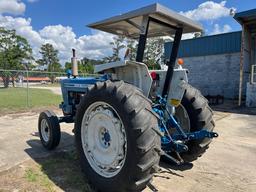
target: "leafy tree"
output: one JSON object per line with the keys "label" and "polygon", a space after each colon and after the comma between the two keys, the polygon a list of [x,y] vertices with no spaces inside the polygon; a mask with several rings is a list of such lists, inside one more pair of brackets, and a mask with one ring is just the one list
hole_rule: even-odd
{"label": "leafy tree", "polygon": [[118,36],[113,38],[114,40],[114,41],[110,43],[113,47],[112,50],[113,48],[113,61],[119,61],[122,59],[119,56],[120,52],[124,47],[125,49],[124,39],[125,38],[121,36]]}
{"label": "leafy tree", "polygon": [[92,74],[94,71],[94,66],[92,66],[96,63],[92,62],[94,61],[89,59],[85,57],[81,60],[80,64],[80,68],[81,72],[86,73]]}
{"label": "leafy tree", "polygon": [[146,63],[149,69],[161,69],[162,60],[164,44],[164,40],[161,38],[151,38],[147,40],[147,43],[144,55],[144,63]]}
{"label": "leafy tree", "polygon": [[70,70],[68,69],[72,69],[72,63],[70,62],[65,62],[65,71]]}
{"label": "leafy tree", "polygon": [[[42,44],[41,48],[40,53],[42,56],[42,58],[37,61],[39,65],[46,67],[48,72],[58,72],[62,71],[61,68],[61,64],[59,62],[58,54],[58,50],[54,49],[53,45],[48,43],[43,45]],[[55,77],[53,73],[52,73],[50,77],[52,84],[54,81]]]}
{"label": "leafy tree", "polygon": [[[94,71],[94,65],[99,64],[100,64],[104,61],[100,60],[98,60],[90,59],[85,57],[79,61],[78,62],[78,69],[80,73],[87,73],[92,74]],[[70,62],[66,62],[65,65],[65,71],[69,70],[67,69],[72,69],[72,63]]]}
{"label": "leafy tree", "polygon": [[[161,67],[162,61],[164,40],[161,38],[148,38],[147,41],[144,53],[144,57],[143,62],[147,65],[149,69],[161,69]],[[134,40],[128,39],[126,40],[127,44],[127,48],[129,48],[130,52],[130,60],[134,61],[136,60],[136,56],[138,44],[138,42]]]}
{"label": "leafy tree", "polygon": [[58,54],[58,50],[54,49],[53,45],[48,43],[43,45],[42,45],[39,52],[42,56],[42,58],[37,61],[39,65],[48,67],[47,68],[47,71],[52,72],[60,71],[61,70],[61,66],[59,62]]}
{"label": "leafy tree", "polygon": [[126,41],[127,43],[127,47],[129,50],[130,60],[135,61],[136,59],[136,51],[137,53],[138,42],[135,40],[131,39],[127,39]]}
{"label": "leafy tree", "polygon": [[127,47],[125,45],[124,39],[125,40],[123,36],[117,36],[115,37],[114,37],[112,42],[110,42],[110,44],[112,47],[113,52],[112,56],[110,56],[103,58],[103,61],[106,62],[110,62],[119,61],[121,60],[120,56],[120,52],[123,48]]}
{"label": "leafy tree", "polygon": [[[32,50],[28,42],[25,38],[18,35],[17,35],[15,30],[9,30],[2,27],[0,27],[0,68],[1,68],[5,70],[19,70],[21,69],[28,68],[30,65],[29,61],[33,59],[32,54]],[[14,74],[10,72],[4,72],[0,74],[2,78],[4,83],[4,87],[9,87],[10,77],[12,82],[13,86],[14,86],[15,77],[19,74],[16,73]]]}

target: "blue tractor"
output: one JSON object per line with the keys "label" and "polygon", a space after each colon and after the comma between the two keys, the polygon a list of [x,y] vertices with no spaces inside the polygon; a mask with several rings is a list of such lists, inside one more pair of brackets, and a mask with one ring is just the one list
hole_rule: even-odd
{"label": "blue tractor", "polygon": [[[92,28],[138,40],[138,45],[136,61],[130,61],[127,56],[125,60],[95,66],[95,72],[99,75],[95,77],[80,78],[77,72],[77,65],[74,49],[72,59],[73,67],[72,74],[69,74],[67,79],[61,81],[63,101],[60,106],[63,111],[63,117],[58,117],[51,111],[43,111],[39,117],[38,128],[43,146],[51,151],[60,143],[60,122],[74,123],[74,129],[76,145],[82,168],[91,183],[100,191],[142,191],[151,180],[154,172],[158,170],[160,156],[179,164],[185,161],[191,161],[202,155],[209,146],[212,138],[218,136],[214,131],[213,113],[206,100],[197,89],[188,84],[187,71],[180,65],[182,61],[177,59],[178,50],[182,34],[202,31],[201,25],[159,4],[154,4],[98,22],[88,25]],[[147,66],[143,62],[143,58],[147,37],[158,37],[160,36],[168,36],[173,39],[173,44],[170,57],[166,62],[166,70],[159,70],[149,71]]]}

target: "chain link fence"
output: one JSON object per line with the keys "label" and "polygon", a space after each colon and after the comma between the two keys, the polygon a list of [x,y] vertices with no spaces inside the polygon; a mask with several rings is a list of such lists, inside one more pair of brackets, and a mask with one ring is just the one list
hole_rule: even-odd
{"label": "chain link fence", "polygon": [[[66,73],[62,72],[51,72],[37,71],[15,70],[0,70],[0,111],[10,111],[18,109],[35,107],[39,107],[53,105],[57,106],[61,101],[61,94],[60,83],[61,79],[67,78]],[[79,74],[83,77],[92,76],[96,76],[92,74]]]}

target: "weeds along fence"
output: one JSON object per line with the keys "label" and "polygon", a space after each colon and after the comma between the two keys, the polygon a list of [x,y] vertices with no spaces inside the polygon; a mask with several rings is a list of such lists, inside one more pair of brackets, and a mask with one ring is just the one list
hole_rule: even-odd
{"label": "weeds along fence", "polygon": [[[37,107],[51,105],[58,105],[61,100],[61,96],[60,83],[61,80],[67,77],[66,73],[62,72],[53,72],[37,71],[15,70],[0,70],[0,113],[2,109],[11,110],[30,107]],[[88,74],[80,73],[79,76],[85,77],[92,76],[96,76],[93,74]]]}

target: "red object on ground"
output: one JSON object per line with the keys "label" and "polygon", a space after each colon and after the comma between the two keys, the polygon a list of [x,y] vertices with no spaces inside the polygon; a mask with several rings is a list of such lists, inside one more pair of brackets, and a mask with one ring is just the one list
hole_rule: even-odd
{"label": "red object on ground", "polygon": [[22,80],[27,81],[27,78],[29,82],[35,82],[46,81],[50,81],[50,78],[46,77],[27,77],[29,78],[24,77],[24,79]]}

